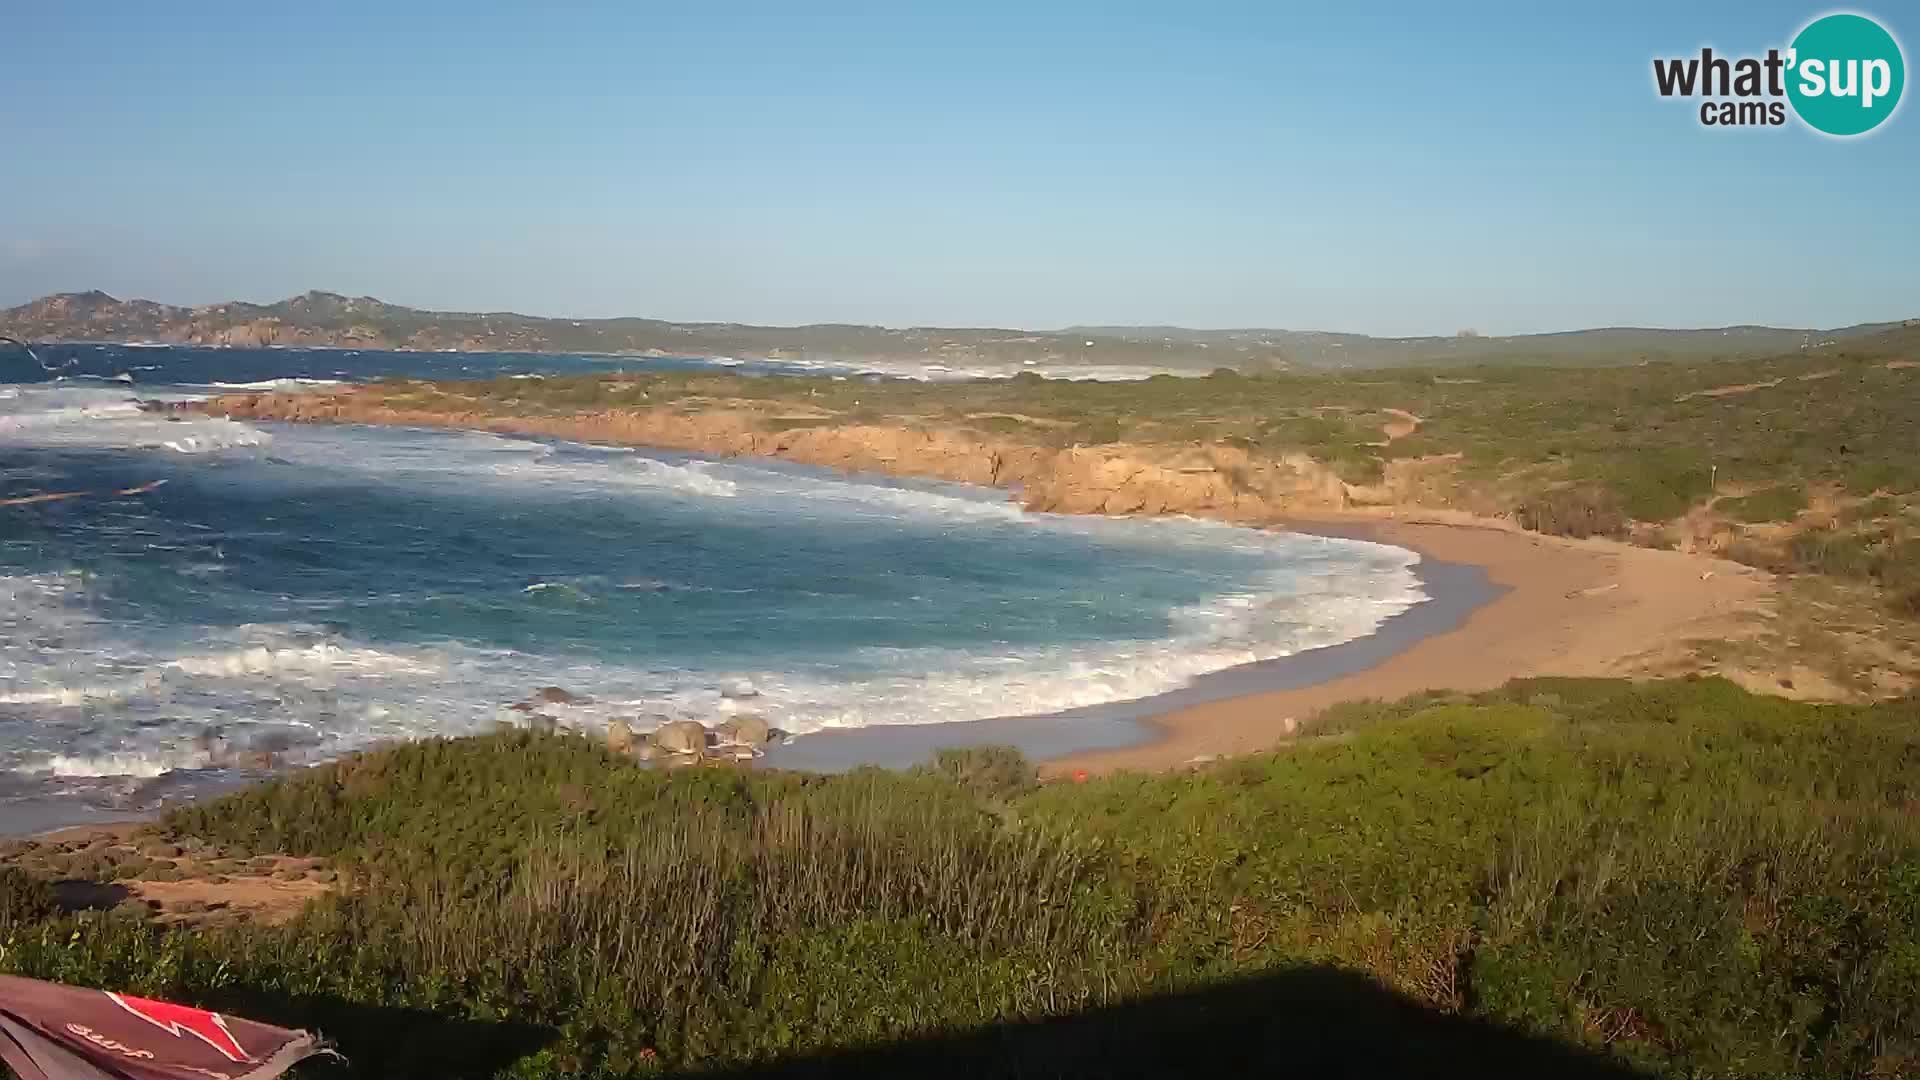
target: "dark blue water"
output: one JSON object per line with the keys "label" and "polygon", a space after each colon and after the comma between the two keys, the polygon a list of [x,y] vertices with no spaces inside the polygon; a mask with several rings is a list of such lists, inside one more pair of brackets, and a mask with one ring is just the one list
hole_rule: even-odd
{"label": "dark blue water", "polygon": [[754,376],[802,376],[874,379],[952,380],[981,377],[1006,377],[1022,369],[1060,378],[1139,379],[1157,373],[1159,369],[1123,366],[1068,365],[1049,367],[957,369],[915,361],[679,357],[493,352],[426,352],[367,349],[229,348],[95,344],[34,344],[39,363],[17,348],[0,344],[0,382],[39,383],[53,378],[43,367],[68,378],[130,381],[135,385],[241,386],[284,380],[364,381],[393,377],[433,380],[484,379],[523,374],[563,375],[647,371],[712,371]]}
{"label": "dark blue water", "polygon": [[[37,344],[32,347],[40,365],[19,349],[0,345],[0,382],[39,383],[51,378],[42,365],[66,376],[110,380],[127,376],[136,384],[227,385],[293,379],[365,381],[388,377],[431,379],[483,379],[522,373],[565,374],[605,373],[626,370],[731,370],[751,374],[821,374],[819,370],[789,362],[728,360],[724,365],[708,358],[624,357],[531,353],[459,353],[349,349],[165,347],[100,344]],[[845,374],[857,368],[841,364],[830,373]]]}

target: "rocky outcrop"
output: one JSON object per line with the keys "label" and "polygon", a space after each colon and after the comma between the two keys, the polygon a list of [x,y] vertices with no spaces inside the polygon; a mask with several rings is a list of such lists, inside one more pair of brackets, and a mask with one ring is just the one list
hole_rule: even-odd
{"label": "rocky outcrop", "polygon": [[830,424],[773,431],[762,414],[732,407],[685,412],[664,408],[630,409],[563,415],[505,415],[491,412],[410,408],[387,403],[375,388],[356,387],[318,393],[273,393],[222,396],[194,406],[204,412],[240,419],[446,427],[678,450],[716,456],[762,456],[848,471],[922,477],[1015,489],[1022,504],[1033,511],[1119,515],[1189,514],[1246,524],[1272,522],[1293,513],[1346,508],[1353,501],[1349,487],[1330,469],[1304,454],[1258,457],[1236,447],[1209,444],[1175,447],[1116,444],[1059,449],[1011,440],[960,427],[928,428],[908,425]]}
{"label": "rocky outcrop", "polygon": [[1255,458],[1239,448],[1214,445],[1175,450],[1118,445],[1109,447],[1079,448],[1057,452],[1023,488],[1023,501],[1030,510],[1115,515],[1188,514],[1241,522],[1265,521],[1297,510],[1340,508],[1348,504],[1345,486],[1334,473],[1305,455],[1288,455],[1275,459]]}
{"label": "rocky outcrop", "polygon": [[613,753],[622,754],[631,753],[637,742],[635,734],[631,726],[625,720],[615,719],[608,722],[606,733],[607,748]]}
{"label": "rocky outcrop", "polygon": [[701,723],[691,720],[680,720],[662,724],[649,737],[649,742],[658,749],[669,753],[697,755],[705,753],[708,743],[708,732]]}
{"label": "rocky outcrop", "polygon": [[747,746],[760,746],[772,741],[773,729],[764,717],[751,714],[741,714],[725,721],[716,728],[716,738],[720,743]]}

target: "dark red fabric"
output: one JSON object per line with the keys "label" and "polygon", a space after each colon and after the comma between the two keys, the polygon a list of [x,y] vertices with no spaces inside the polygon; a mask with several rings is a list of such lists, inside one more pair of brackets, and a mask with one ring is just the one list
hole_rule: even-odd
{"label": "dark red fabric", "polygon": [[326,1052],[311,1034],[202,1010],[120,994],[0,975],[0,1057],[24,1080],[264,1080],[279,1076],[298,1061]]}

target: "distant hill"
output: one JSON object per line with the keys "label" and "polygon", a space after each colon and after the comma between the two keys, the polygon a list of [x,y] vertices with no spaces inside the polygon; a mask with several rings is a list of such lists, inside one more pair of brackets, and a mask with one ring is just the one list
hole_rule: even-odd
{"label": "distant hill", "polygon": [[266,306],[238,301],[190,308],[93,292],[55,294],[0,312],[0,332],[35,341],[156,342],[222,346],[330,346],[362,348],[914,361],[952,366],[1137,365],[1176,370],[1328,369],[1485,363],[1598,364],[1685,357],[1744,357],[1784,352],[1899,326],[1889,322],[1823,330],[1746,326],[1698,330],[1612,328],[1537,335],[1377,338],[1364,335],[1266,329],[1196,330],[1173,327],[1075,327],[1052,331],[982,328],[902,328],[831,324],[777,327],[724,323],[681,323],[642,318],[554,319],[504,312],[439,312],[317,290]]}
{"label": "distant hill", "polygon": [[1830,329],[1793,329],[1749,325],[1701,329],[1667,329],[1616,327],[1512,336],[1484,336],[1467,332],[1455,335],[1385,338],[1348,333],[1262,329],[1196,330],[1174,327],[1083,326],[1070,328],[1064,333],[1134,342],[1175,343],[1219,349],[1266,350],[1284,354],[1298,366],[1323,368],[1447,365],[1493,362],[1525,362],[1582,364],[1636,362],[1643,359],[1723,357],[1734,358],[1779,354],[1899,328],[1903,323],[1885,322]]}

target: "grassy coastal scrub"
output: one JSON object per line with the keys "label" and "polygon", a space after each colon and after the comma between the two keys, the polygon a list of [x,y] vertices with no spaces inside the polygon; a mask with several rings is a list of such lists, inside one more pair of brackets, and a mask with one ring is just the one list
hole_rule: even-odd
{"label": "grassy coastal scrub", "polygon": [[1911,699],[1871,706],[1817,706],[1751,696],[1722,681],[1531,680],[1473,697],[1440,695],[1336,708],[1292,746],[1197,771],[1041,784],[1018,758],[994,750],[953,753],[908,774],[863,770],[836,777],[639,767],[582,738],[520,734],[412,744],[327,765],[171,814],[156,831],[228,852],[326,857],[344,885],[286,925],[160,929],[127,912],[50,916],[39,885],[0,875],[0,970],[179,997],[329,1030],[366,1075],[610,1076],[749,1063],[1095,1009],[1280,971],[1353,972],[1432,1015],[1469,1018],[1590,1050],[1656,1076],[1898,1076],[1920,1067],[1920,790],[1920,713]]}

